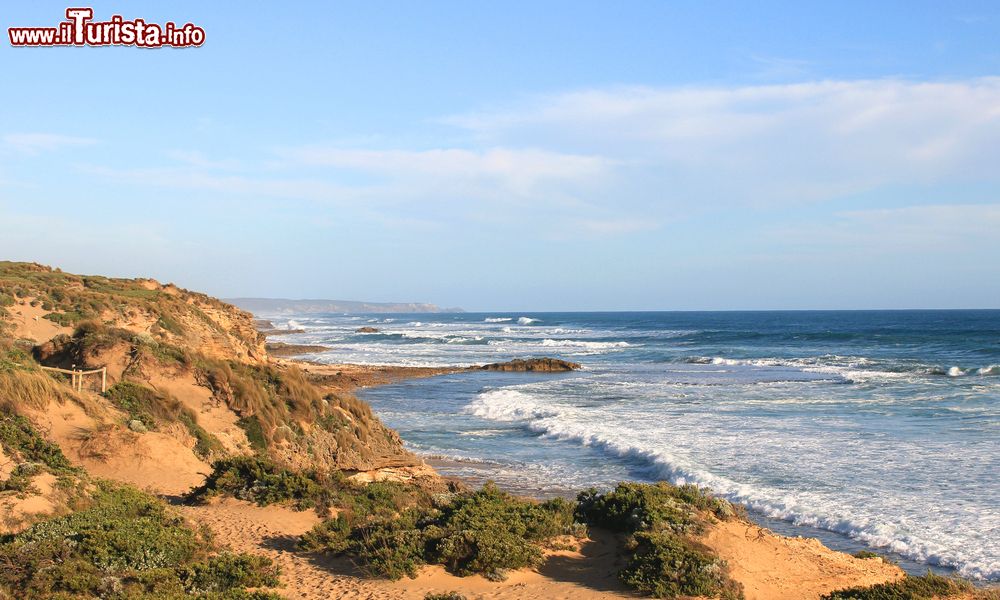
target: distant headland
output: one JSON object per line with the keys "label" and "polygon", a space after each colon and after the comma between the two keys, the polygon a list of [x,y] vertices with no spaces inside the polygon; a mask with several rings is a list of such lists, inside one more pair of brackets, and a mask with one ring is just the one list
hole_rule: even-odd
{"label": "distant headland", "polygon": [[444,308],[428,303],[406,303],[372,302],[319,299],[244,298],[229,298],[224,301],[255,314],[332,313],[440,313],[465,312],[460,307]]}

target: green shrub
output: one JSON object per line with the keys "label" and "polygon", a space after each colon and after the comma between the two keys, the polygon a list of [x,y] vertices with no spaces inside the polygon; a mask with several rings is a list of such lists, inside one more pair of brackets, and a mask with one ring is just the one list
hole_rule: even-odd
{"label": "green shrub", "polygon": [[704,527],[703,513],[707,513],[723,520],[736,516],[738,511],[731,503],[693,485],[674,486],[664,481],[655,484],[621,483],[612,491],[602,494],[592,488],[579,494],[577,516],[580,520],[599,527],[625,533],[666,527],[677,533],[699,533]]}
{"label": "green shrub", "polygon": [[726,500],[714,497],[707,491],[692,485],[675,486],[665,482],[655,484],[621,483],[606,494],[593,489],[578,494],[577,518],[591,525],[629,534],[624,549],[628,557],[628,565],[619,574],[622,581],[641,592],[655,596],[669,598],[685,595],[730,598],[742,598],[742,587],[729,578],[725,563],[691,538],[703,532],[708,521],[713,518],[730,519],[741,515],[741,511]]}
{"label": "green shrub", "polygon": [[880,555],[874,552],[869,551],[865,550],[857,551],[853,555],[854,558],[863,559],[871,559],[880,558]]}
{"label": "green shrub", "polygon": [[259,452],[266,452],[269,445],[268,439],[259,420],[253,417],[240,418],[237,424],[243,429],[251,446]]}
{"label": "green shrub", "polygon": [[202,485],[189,492],[186,498],[189,502],[197,503],[219,494],[224,494],[264,506],[277,503],[290,502],[300,509],[312,507],[324,502],[323,497],[329,494],[329,490],[319,483],[319,476],[311,472],[299,472],[281,468],[265,458],[240,456],[220,460],[213,463],[213,470]]}
{"label": "green shrub", "polygon": [[387,516],[367,521],[353,529],[350,548],[358,559],[363,570],[371,576],[380,576],[395,580],[407,576],[411,578],[416,577],[419,567],[426,564],[426,541],[422,532],[417,526],[417,520],[423,516],[422,512],[416,509],[411,509],[398,516]]}
{"label": "green shrub", "polygon": [[30,353],[30,346],[22,345],[11,339],[2,338],[2,330],[0,330],[0,372],[9,372],[17,370],[37,371],[38,365],[34,360]]}
{"label": "green shrub", "polygon": [[7,491],[11,491],[21,493],[27,492],[32,489],[31,483],[33,477],[42,472],[44,468],[40,463],[25,462],[15,466],[7,480],[0,481],[0,492]]}
{"label": "green shrub", "polygon": [[277,598],[272,594],[249,593],[245,587],[272,586],[277,583],[277,570],[267,557],[226,554],[211,557],[208,541],[186,525],[184,519],[159,500],[132,488],[103,482],[98,484],[89,506],[69,515],[37,523],[21,533],[0,537],[0,588],[28,598],[118,598],[141,599],[190,597],[209,598]]}
{"label": "green shrub", "polygon": [[197,423],[192,412],[186,411],[182,411],[178,416],[178,420],[183,424],[189,433],[195,440],[194,453],[200,458],[204,460],[208,460],[214,457],[225,455],[225,450],[221,442]]}
{"label": "green shrub", "polygon": [[661,598],[673,598],[681,596],[704,596],[731,599],[742,598],[742,587],[728,578],[724,561],[714,556],[705,548],[699,548],[693,543],[667,531],[659,532],[640,532],[632,535],[627,547],[632,553],[627,566],[619,575],[622,581],[640,592]]}
{"label": "green shrub", "polygon": [[78,472],[65,456],[57,445],[47,441],[36,431],[27,418],[19,415],[5,413],[0,415],[0,443],[5,453],[22,461],[43,464],[54,474],[65,474]]}
{"label": "green shrub", "polygon": [[930,600],[934,598],[945,598],[970,592],[972,588],[967,583],[941,576],[929,572],[923,576],[908,576],[896,582],[880,584],[869,587],[854,587],[835,591],[822,597],[823,600]]}
{"label": "green shrub", "polygon": [[278,569],[268,557],[253,555],[224,553],[184,568],[179,571],[179,577],[187,591],[197,593],[222,592],[236,588],[251,587],[274,587],[279,585]]}
{"label": "green shrub", "polygon": [[458,592],[452,591],[453,592],[437,593],[428,592],[424,597],[424,600],[467,600],[466,596]]}
{"label": "green shrub", "polygon": [[302,538],[301,549],[354,556],[369,574],[393,578],[414,576],[418,567],[426,563],[442,564],[449,571],[458,575],[481,574],[496,580],[503,579],[505,570],[538,565],[542,558],[541,544],[553,537],[573,532],[573,505],[563,500],[538,503],[513,497],[490,483],[474,493],[455,494],[446,504],[434,506],[428,494],[400,484],[376,483],[354,492],[349,502],[346,490],[334,498],[349,507],[333,518],[323,522]]}
{"label": "green shrub", "polygon": [[83,313],[76,311],[70,311],[68,312],[54,312],[44,315],[44,318],[64,327],[69,327],[82,320],[96,316],[92,314]]}
{"label": "green shrub", "polygon": [[538,565],[543,557],[538,542],[565,533],[568,526],[572,524],[572,512],[566,523],[567,511],[562,504],[540,504],[516,498],[501,491],[494,484],[488,484],[473,494],[459,495],[449,504],[443,507],[441,515],[427,532],[433,561],[442,564],[451,572],[460,575],[479,573],[493,579],[502,579],[505,570]]}

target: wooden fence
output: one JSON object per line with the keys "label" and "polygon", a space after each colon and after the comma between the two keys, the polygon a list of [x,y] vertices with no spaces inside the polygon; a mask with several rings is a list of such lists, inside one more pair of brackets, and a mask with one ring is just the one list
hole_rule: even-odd
{"label": "wooden fence", "polygon": [[70,370],[50,367],[41,366],[43,370],[70,375],[72,388],[82,393],[83,385],[83,380],[84,376],[101,374],[101,393],[106,392],[107,385],[107,374],[106,367],[92,370],[78,370],[74,369]]}

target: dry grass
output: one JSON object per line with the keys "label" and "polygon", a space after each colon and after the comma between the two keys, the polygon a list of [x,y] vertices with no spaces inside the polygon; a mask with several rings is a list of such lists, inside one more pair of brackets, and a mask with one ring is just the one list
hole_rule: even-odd
{"label": "dry grass", "polygon": [[46,408],[52,400],[61,403],[72,401],[77,402],[86,409],[86,402],[76,394],[72,392],[70,388],[42,371],[16,370],[0,371],[0,408],[16,412],[20,409],[25,408],[40,410]]}

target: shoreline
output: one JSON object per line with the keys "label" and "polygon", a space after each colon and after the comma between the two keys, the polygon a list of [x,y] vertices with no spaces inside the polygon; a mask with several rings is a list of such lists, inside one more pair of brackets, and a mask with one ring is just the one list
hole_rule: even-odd
{"label": "shoreline", "polygon": [[[341,392],[352,393],[369,388],[402,383],[407,381],[465,372],[475,371],[478,366],[428,367],[353,364],[345,363],[328,364],[292,357],[271,358],[278,364],[293,364],[307,372],[315,382]],[[759,513],[744,504],[750,520],[756,525],[782,536],[815,540],[834,551],[850,554],[860,551],[871,551],[870,547],[841,533],[793,523]],[[473,464],[444,457],[414,454],[439,477],[460,482],[475,489],[491,480],[488,464]],[[916,561],[894,552],[882,550],[879,554],[899,565],[904,571],[918,576],[929,571],[939,575],[958,576],[957,569]],[[501,487],[513,495],[545,501],[556,496],[573,499],[580,490],[570,487],[557,490],[544,490],[530,486],[513,486],[508,484]],[[972,580],[976,586],[989,587],[989,582]],[[441,474],[441,470],[466,472]],[[482,475],[468,473],[468,471],[481,471]]]}

